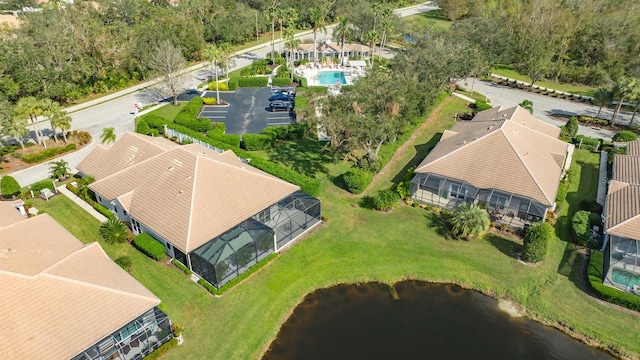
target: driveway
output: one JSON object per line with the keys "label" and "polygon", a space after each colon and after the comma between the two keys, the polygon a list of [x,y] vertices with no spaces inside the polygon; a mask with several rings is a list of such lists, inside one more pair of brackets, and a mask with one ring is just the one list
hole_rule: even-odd
{"label": "driveway", "polygon": [[[220,92],[220,99],[225,101],[230,105],[226,107],[216,106],[204,106],[200,116],[204,118],[208,118],[215,122],[224,122],[226,126],[226,133],[240,135],[249,133],[253,134],[257,134],[261,133],[263,129],[269,126],[275,126],[293,124],[296,116],[293,112],[272,112],[268,110],[269,102],[268,98],[272,95],[270,87],[264,87],[262,88],[239,88],[234,92]],[[215,98],[215,91],[208,91],[204,97]]]}

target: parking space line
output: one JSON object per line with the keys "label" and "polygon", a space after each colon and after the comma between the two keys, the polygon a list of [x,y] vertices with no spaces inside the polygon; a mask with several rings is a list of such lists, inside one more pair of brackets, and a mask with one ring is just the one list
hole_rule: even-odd
{"label": "parking space line", "polygon": [[205,118],[212,119],[224,119],[227,117],[223,116],[205,116]]}
{"label": "parking space line", "polygon": [[268,121],[267,126],[274,126],[283,125],[287,125],[291,124],[291,121],[287,122],[279,122],[275,123],[273,122],[269,122]]}
{"label": "parking space line", "polygon": [[291,117],[287,116],[285,117],[268,117],[267,120],[274,120],[289,119],[290,121]]}

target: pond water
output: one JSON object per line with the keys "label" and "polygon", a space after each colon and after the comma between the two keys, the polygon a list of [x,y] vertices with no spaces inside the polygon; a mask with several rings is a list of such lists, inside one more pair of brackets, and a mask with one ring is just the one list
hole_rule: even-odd
{"label": "pond water", "polygon": [[493,359],[582,359],[614,359],[609,355],[575,340],[557,330],[523,318],[513,317],[499,310],[496,300],[474,291],[466,290],[454,285],[432,284],[415,281],[405,281],[395,285],[398,301],[394,299],[388,286],[375,283],[356,285],[342,285],[327,289],[322,289],[308,295],[285,323],[263,359]]}

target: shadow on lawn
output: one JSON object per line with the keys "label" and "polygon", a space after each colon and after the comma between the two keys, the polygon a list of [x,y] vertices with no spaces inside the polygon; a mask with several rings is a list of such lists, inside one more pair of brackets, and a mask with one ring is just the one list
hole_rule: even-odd
{"label": "shadow on lawn", "polygon": [[427,212],[424,217],[428,220],[427,225],[430,229],[435,229],[436,233],[441,236],[448,240],[454,240],[450,233],[451,227],[448,216],[440,213],[431,212]]}
{"label": "shadow on lawn", "polygon": [[411,167],[419,165],[422,160],[426,157],[439,141],[443,133],[435,133],[432,137],[427,143],[421,144],[415,146],[416,152],[415,156],[396,174],[392,180],[392,183],[396,185],[402,182],[407,172]]}
{"label": "shadow on lawn", "polygon": [[313,140],[305,139],[294,142],[280,142],[273,150],[270,155],[271,160],[290,166],[294,170],[310,177],[314,177],[319,173],[328,174],[329,170],[327,169],[326,165],[332,162],[332,158],[323,147],[323,143]]}
{"label": "shadow on lawn", "polygon": [[522,252],[522,247],[520,244],[513,241],[492,233],[487,233],[483,238],[503,254],[518,260],[518,254]]}

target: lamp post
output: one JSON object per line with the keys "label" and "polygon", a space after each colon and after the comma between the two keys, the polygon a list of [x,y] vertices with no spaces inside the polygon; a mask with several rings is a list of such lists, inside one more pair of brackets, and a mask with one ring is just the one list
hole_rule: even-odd
{"label": "lamp post", "polygon": [[488,90],[485,98],[485,102],[488,102],[488,99],[491,92],[489,91]]}
{"label": "lamp post", "polygon": [[256,39],[259,43],[259,39],[258,22],[258,13],[256,9],[255,12],[255,17],[256,33]]}

